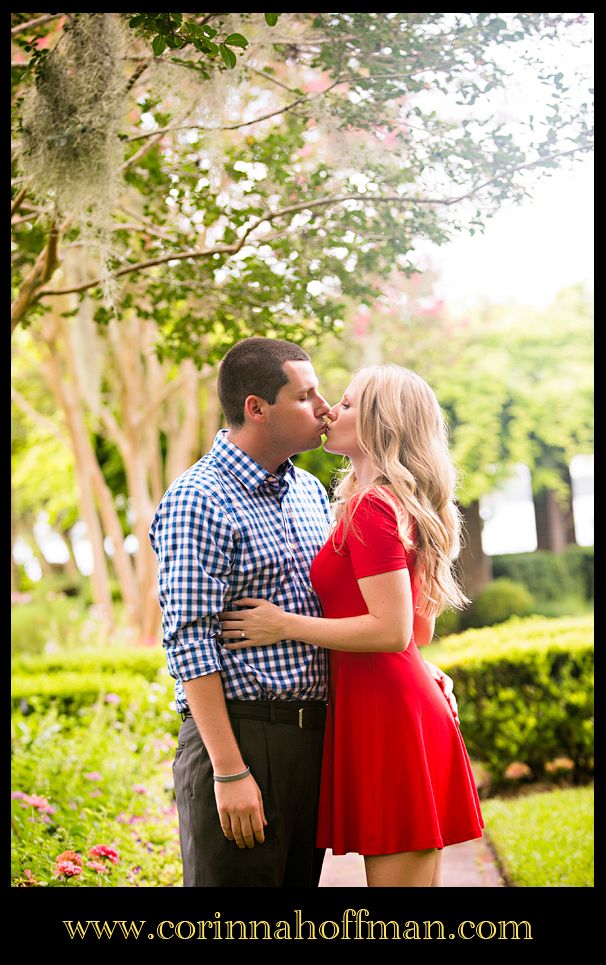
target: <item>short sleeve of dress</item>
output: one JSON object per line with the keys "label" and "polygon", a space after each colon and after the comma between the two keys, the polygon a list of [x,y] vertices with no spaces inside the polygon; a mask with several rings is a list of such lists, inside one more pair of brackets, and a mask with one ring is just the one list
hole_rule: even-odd
{"label": "short sleeve of dress", "polygon": [[380,498],[370,492],[361,499],[353,514],[352,524],[347,533],[346,544],[349,551],[353,569],[356,579],[407,568],[407,558],[405,549],[399,537],[395,511]]}

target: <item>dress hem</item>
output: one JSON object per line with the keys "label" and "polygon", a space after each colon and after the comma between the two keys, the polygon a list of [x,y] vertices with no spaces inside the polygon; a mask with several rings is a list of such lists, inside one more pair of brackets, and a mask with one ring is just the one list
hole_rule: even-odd
{"label": "dress hem", "polygon": [[472,832],[468,832],[448,838],[434,839],[430,842],[412,847],[408,844],[407,846],[395,847],[385,851],[361,851],[357,848],[350,848],[346,850],[335,850],[330,843],[326,843],[320,840],[316,844],[316,848],[331,849],[333,856],[343,856],[350,853],[359,854],[363,856],[377,856],[390,854],[405,853],[432,849],[434,848],[439,850],[452,845],[463,843],[470,840],[476,840],[482,838],[484,835],[483,829],[476,829]]}

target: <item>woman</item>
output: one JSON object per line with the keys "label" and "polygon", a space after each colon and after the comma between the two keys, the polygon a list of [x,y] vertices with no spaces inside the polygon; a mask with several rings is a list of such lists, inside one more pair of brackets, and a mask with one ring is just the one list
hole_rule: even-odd
{"label": "woman", "polygon": [[451,564],[458,550],[459,517],[453,501],[454,471],[448,449],[446,428],[434,393],[418,374],[394,365],[379,365],[359,370],[333,412],[334,420],[327,428],[326,450],[347,456],[351,464],[335,493],[335,529],[311,566],[311,580],[323,606],[324,618],[287,613],[267,601],[246,598],[238,602],[250,609],[222,614],[224,644],[231,649],[295,639],[331,650],[331,691],[325,736],[317,844],[341,855],[354,850],[364,856],[368,886],[441,886],[441,848],[482,835],[483,821],[469,760],[455,717],[417,649],[432,639],[436,614],[448,606],[463,607],[467,601],[455,581]]}

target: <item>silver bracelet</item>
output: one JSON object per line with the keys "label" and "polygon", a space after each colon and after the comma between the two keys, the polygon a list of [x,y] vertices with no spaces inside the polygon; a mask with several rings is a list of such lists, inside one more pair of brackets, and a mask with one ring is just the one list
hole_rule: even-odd
{"label": "silver bracelet", "polygon": [[228,782],[237,781],[242,779],[246,777],[250,774],[250,768],[246,766],[246,769],[242,772],[237,774],[225,776],[220,776],[213,773],[213,780],[217,782]]}

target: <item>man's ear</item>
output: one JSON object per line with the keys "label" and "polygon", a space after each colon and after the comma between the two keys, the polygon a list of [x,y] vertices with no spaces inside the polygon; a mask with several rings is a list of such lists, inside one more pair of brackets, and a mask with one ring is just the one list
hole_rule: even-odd
{"label": "man's ear", "polygon": [[255,395],[248,395],[244,404],[244,415],[249,419],[255,423],[259,423],[261,421],[265,421],[266,412],[268,407],[268,403],[260,397]]}

